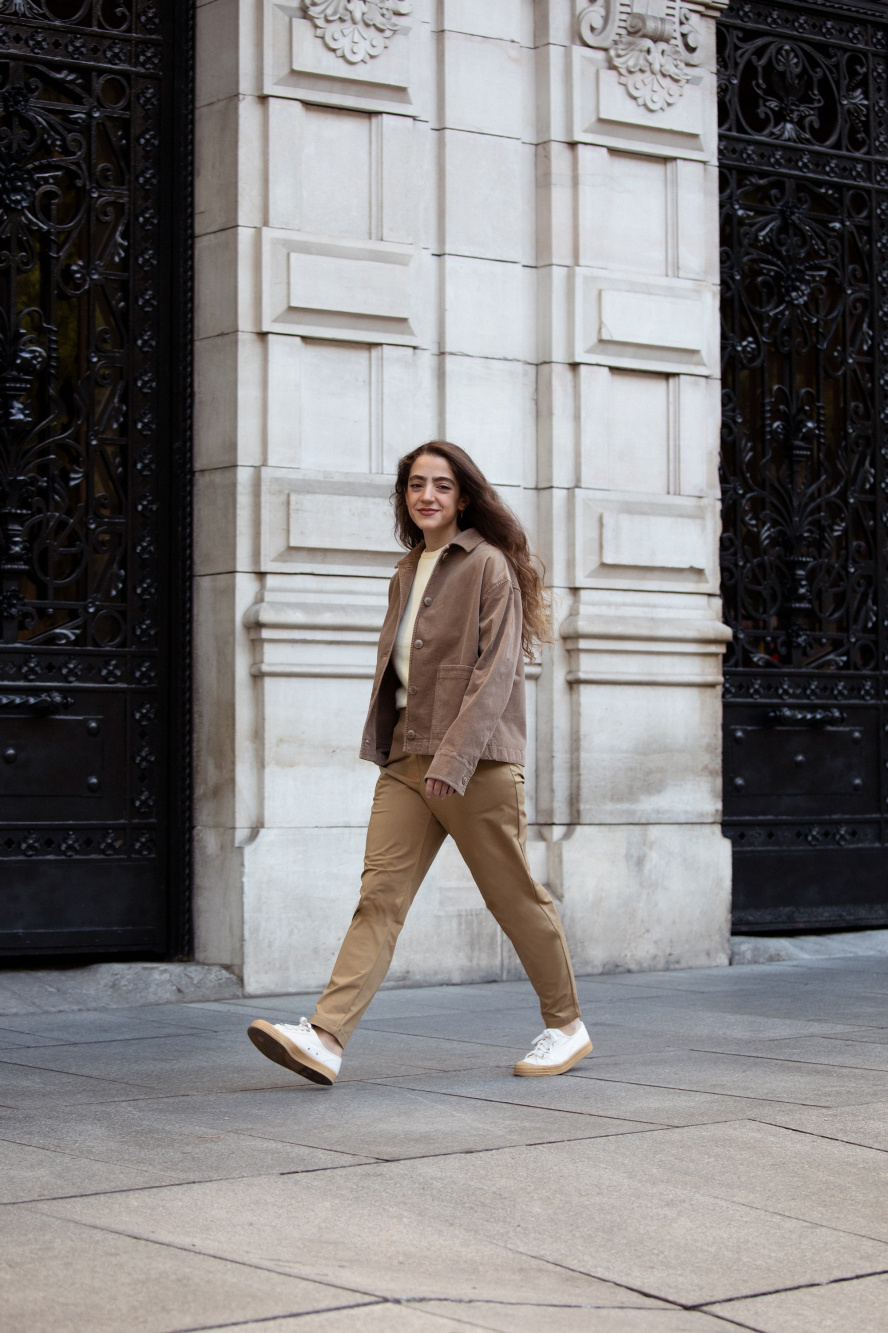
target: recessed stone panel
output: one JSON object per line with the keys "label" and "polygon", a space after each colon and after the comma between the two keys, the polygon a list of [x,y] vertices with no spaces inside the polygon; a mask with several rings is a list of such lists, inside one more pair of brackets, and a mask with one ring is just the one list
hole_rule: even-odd
{"label": "recessed stone panel", "polygon": [[263,327],[265,331],[371,343],[414,344],[417,340],[413,324],[415,251],[410,247],[383,242],[357,242],[265,228],[262,249],[263,273]]}
{"label": "recessed stone panel", "polygon": [[573,584],[578,587],[637,587],[654,585],[663,589],[716,592],[718,584],[717,515],[713,503],[682,497],[665,497],[643,501],[634,496],[576,491],[571,498],[574,560]]}
{"label": "recessed stone panel", "polygon": [[269,572],[384,575],[390,577],[397,559],[404,553],[394,538],[390,479],[365,477],[350,479],[308,479],[293,470],[263,468],[261,482],[262,535],[262,569]]}
{"label": "recessed stone panel", "polygon": [[572,50],[571,137],[576,142],[596,143],[615,148],[632,148],[647,154],[676,158],[712,160],[716,152],[716,128],[712,90],[713,75],[701,70],[694,72],[677,102],[660,110],[651,111],[632,97],[615,70],[607,67],[605,52],[589,52],[576,45]]}
{"label": "recessed stone panel", "polygon": [[407,115],[419,115],[416,96],[415,45],[423,30],[417,11],[420,5],[388,39],[380,53],[352,59],[329,45],[325,34],[334,27],[333,22],[317,27],[301,5],[264,0],[264,90],[267,95],[294,97],[303,101],[363,110],[375,110]]}
{"label": "recessed stone panel", "polygon": [[697,284],[676,279],[636,281],[607,277],[593,271],[577,269],[574,274],[574,360],[644,370],[671,370],[689,373],[711,373],[718,361],[717,292]]}

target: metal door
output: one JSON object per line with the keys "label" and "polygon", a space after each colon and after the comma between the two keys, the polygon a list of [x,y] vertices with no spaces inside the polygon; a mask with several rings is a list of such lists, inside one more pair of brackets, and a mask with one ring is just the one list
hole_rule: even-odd
{"label": "metal door", "polygon": [[0,0],[0,371],[3,393],[0,453],[0,954],[58,952],[179,954],[188,949],[188,462],[191,5],[162,0]]}
{"label": "metal door", "polygon": [[725,831],[734,845],[734,926],[745,931],[792,928],[867,926],[888,923],[888,747],[885,681],[888,668],[888,152],[888,6],[876,2],[738,3],[719,22],[723,320],[723,598],[734,641],[726,662],[724,754]]}

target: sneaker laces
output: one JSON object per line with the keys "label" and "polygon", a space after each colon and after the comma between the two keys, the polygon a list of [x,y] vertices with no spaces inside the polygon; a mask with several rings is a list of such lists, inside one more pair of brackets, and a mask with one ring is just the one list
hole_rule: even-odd
{"label": "sneaker laces", "polygon": [[287,1023],[280,1023],[275,1025],[279,1031],[288,1036],[308,1036],[313,1037],[318,1041],[317,1035],[306,1017],[302,1016],[298,1025]]}
{"label": "sneaker laces", "polygon": [[563,1034],[559,1034],[552,1030],[547,1028],[544,1032],[534,1039],[532,1049],[525,1058],[527,1059],[544,1057],[550,1053],[556,1043],[557,1037]]}

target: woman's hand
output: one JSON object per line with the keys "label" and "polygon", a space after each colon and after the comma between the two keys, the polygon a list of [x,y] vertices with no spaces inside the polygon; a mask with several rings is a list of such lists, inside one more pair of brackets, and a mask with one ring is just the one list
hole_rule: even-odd
{"label": "woman's hand", "polygon": [[456,793],[456,789],[445,781],[438,779],[426,779],[426,795],[427,799],[435,798],[443,799]]}

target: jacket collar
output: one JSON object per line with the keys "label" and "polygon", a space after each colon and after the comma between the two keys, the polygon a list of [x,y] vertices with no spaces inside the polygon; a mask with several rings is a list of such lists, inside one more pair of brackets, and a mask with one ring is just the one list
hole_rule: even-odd
{"label": "jacket collar", "polygon": [[[474,527],[459,532],[457,536],[444,550],[459,548],[469,552],[484,540]],[[409,565],[418,563],[419,557],[425,550],[425,543],[420,543],[404,556],[397,564],[397,569],[405,568]]]}

